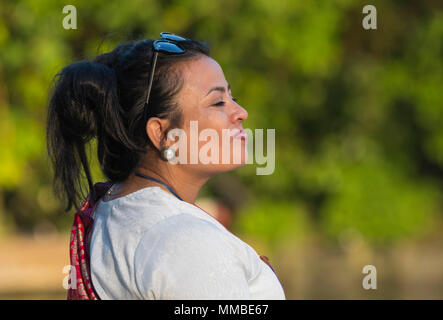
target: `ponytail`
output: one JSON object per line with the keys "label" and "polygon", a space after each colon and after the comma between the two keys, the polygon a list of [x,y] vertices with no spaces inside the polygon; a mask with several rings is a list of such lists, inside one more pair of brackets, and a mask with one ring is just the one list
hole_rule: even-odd
{"label": "ponytail", "polygon": [[93,181],[85,151],[85,145],[102,131],[106,110],[113,109],[111,105],[118,104],[115,72],[110,68],[102,64],[85,61],[81,61],[65,67],[56,77],[54,92],[49,104],[47,122],[47,144],[48,152],[54,168],[54,189],[57,196],[61,199],[66,198],[67,202],[66,212],[74,205],[78,210],[77,201],[83,195],[80,173],[83,166],[90,191],[94,197]]}

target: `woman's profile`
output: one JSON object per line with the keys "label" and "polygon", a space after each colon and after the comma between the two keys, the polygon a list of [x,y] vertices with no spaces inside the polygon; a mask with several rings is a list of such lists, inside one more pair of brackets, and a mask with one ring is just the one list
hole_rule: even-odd
{"label": "woman's profile", "polygon": [[[247,155],[244,147],[247,140],[241,124],[249,115],[231,95],[230,87],[219,64],[209,56],[209,48],[203,43],[163,32],[159,40],[144,40],[125,43],[91,61],[76,62],[63,68],[57,76],[48,109],[47,128],[47,143],[54,170],[55,193],[67,203],[66,210],[77,209],[71,234],[70,262],[75,271],[70,280],[69,299],[285,299],[284,292],[278,279],[269,264],[248,245],[230,232],[214,218],[194,204],[200,189],[214,175],[236,169],[245,164]],[[84,146],[96,138],[98,163],[108,182],[94,184]],[[197,135],[204,133],[216,144],[209,155],[211,161],[202,161],[207,140],[192,140],[194,124],[198,125]],[[87,199],[82,199],[82,176],[87,178],[89,191]],[[173,130],[183,133],[184,140],[177,144],[178,136],[168,135]],[[236,154],[235,144],[241,146],[240,161],[233,161]],[[222,138],[224,129],[234,132],[227,140]],[[222,159],[223,151],[230,151],[228,159]]]}

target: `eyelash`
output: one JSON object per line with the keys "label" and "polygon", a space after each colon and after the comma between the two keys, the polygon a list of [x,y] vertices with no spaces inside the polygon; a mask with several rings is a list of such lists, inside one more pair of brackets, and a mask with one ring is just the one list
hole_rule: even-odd
{"label": "eyelash", "polygon": [[[223,101],[220,102],[213,105],[216,106],[224,106],[225,104],[225,102]],[[232,98],[233,101],[236,102],[239,100],[236,98]]]}

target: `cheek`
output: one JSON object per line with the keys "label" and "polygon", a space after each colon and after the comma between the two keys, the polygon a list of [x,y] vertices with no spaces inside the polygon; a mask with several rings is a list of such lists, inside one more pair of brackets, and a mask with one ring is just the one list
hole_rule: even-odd
{"label": "cheek", "polygon": [[[211,107],[200,110],[199,114],[194,114],[194,121],[197,121],[198,125],[198,131],[199,133],[204,130],[209,130],[214,131],[221,137],[223,129],[227,129],[230,125],[229,122],[229,118],[225,111],[223,110],[224,108],[217,109],[216,107]],[[188,124],[189,127],[189,121]]]}
{"label": "cheek", "polygon": [[206,152],[210,144],[214,149],[218,149],[219,156],[218,157],[218,163],[222,163],[222,154],[230,151],[231,148],[230,143],[231,138],[226,137],[226,131],[230,126],[228,115],[226,113],[223,109],[216,109],[212,108],[212,110],[208,110],[206,114],[200,118],[199,125],[199,132],[206,131],[202,133],[202,138],[209,130],[211,133],[211,138],[207,137],[198,143],[199,156],[201,151],[202,152],[207,155],[213,157],[212,151]]}
{"label": "cheek", "polygon": [[181,138],[178,147],[185,151],[178,150],[178,155],[180,163],[195,164],[199,163],[207,165],[229,165],[233,164],[238,165],[246,162],[246,157],[243,150],[245,146],[246,142],[237,138],[232,138],[233,132],[229,130],[230,124],[227,117],[223,113],[219,113],[206,117],[200,117],[192,119],[187,118],[183,125],[183,130],[186,136]]}
{"label": "cheek", "polygon": [[183,126],[186,136],[187,163],[195,163],[193,159],[199,159],[203,162],[202,156],[212,160],[210,161],[216,161],[220,164],[225,160],[221,159],[223,154],[230,155],[228,161],[232,164],[235,146],[234,142],[239,142],[240,149],[243,145],[241,141],[230,136],[229,130],[232,126],[228,115],[223,108],[218,109],[214,108],[209,108],[205,109],[201,109],[196,112],[189,112],[183,116]]}
{"label": "cheek", "polygon": [[216,144],[218,145],[217,149],[219,150],[220,163],[221,161],[222,153],[228,154],[232,154],[233,144],[234,139],[230,135],[229,130],[232,126],[229,120],[227,113],[223,110],[219,110],[215,109],[214,111],[208,113],[208,116],[202,117],[199,122],[199,133],[204,130],[206,131],[211,130],[213,135],[205,140],[199,141],[198,146],[199,144],[198,150],[204,149],[205,150],[207,149],[208,143],[213,145]]}

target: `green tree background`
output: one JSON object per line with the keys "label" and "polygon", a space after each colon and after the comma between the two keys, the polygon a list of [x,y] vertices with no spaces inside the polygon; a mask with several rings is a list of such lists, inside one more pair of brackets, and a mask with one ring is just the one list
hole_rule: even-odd
{"label": "green tree background", "polygon": [[[365,31],[362,26],[364,1],[338,0],[289,1],[247,0],[203,1],[180,0],[88,1],[19,0],[0,2],[0,235],[32,231],[43,224],[50,224],[67,233],[73,216],[64,212],[52,193],[51,184],[52,175],[45,149],[45,120],[49,90],[54,75],[64,66],[77,60],[88,59],[111,49],[121,42],[133,39],[157,38],[160,31],[167,31],[210,43],[213,56],[221,65],[239,103],[249,111],[249,119],[243,124],[247,128],[276,128],[275,173],[267,176],[256,176],[254,164],[212,179],[202,192],[227,204],[235,214],[233,228],[236,232],[261,240],[270,251],[287,239],[302,239],[313,233],[333,244],[349,231],[356,232],[373,246],[389,246],[405,239],[418,240],[441,230],[443,165],[443,4],[436,0],[371,1],[377,8],[378,29]],[[64,30],[62,7],[68,4],[75,5],[77,10],[77,30]],[[95,181],[104,180],[96,164],[94,171]]]}

